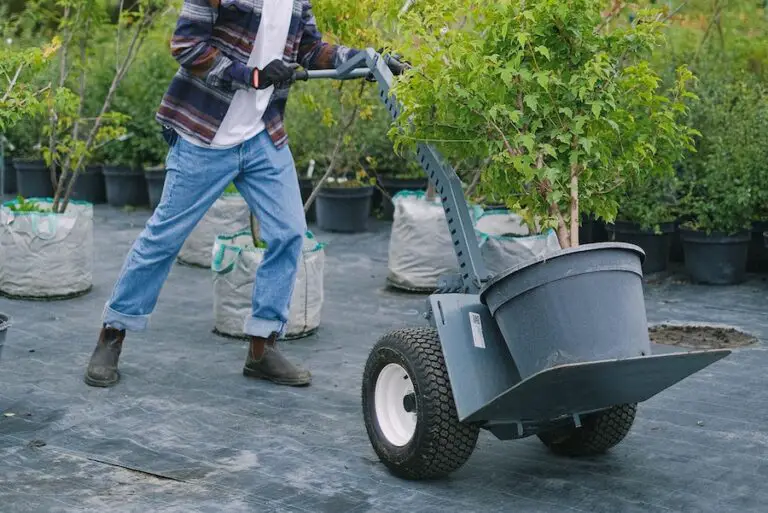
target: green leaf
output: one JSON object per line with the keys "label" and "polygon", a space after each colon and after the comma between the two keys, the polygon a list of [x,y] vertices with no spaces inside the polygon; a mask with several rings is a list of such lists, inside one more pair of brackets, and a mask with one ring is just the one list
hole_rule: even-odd
{"label": "green leaf", "polygon": [[542,55],[548,60],[550,60],[550,53],[548,48],[543,46],[537,46],[535,49],[536,52]]}
{"label": "green leaf", "polygon": [[525,105],[535,112],[537,110],[538,104],[538,95],[536,94],[527,94],[529,95],[525,95],[524,100]]}
{"label": "green leaf", "polygon": [[591,110],[593,114],[596,119],[599,118],[600,115],[602,111],[602,104],[598,103],[593,103],[591,107]]}

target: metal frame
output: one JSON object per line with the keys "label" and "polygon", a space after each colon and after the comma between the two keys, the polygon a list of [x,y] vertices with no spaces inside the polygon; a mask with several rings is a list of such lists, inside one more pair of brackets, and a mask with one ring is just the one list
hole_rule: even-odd
{"label": "metal frame", "polygon": [[[460,179],[450,165],[445,162],[437,150],[430,144],[418,143],[416,157],[441,198],[458,263],[461,285],[460,290],[453,290],[453,286],[449,285],[450,280],[445,280],[446,287],[441,288],[463,293],[476,294],[491,277],[482,259],[471,218],[464,196]],[[388,64],[390,57],[383,57],[371,49],[367,49],[354,57],[335,70],[315,70],[297,73],[297,80],[326,79],[347,80],[372,76],[378,86],[380,98],[394,120],[402,113],[402,108],[391,91],[394,78]]]}

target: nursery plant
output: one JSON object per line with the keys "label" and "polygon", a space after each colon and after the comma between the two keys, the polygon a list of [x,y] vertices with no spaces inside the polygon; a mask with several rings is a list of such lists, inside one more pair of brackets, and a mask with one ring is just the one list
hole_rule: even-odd
{"label": "nursery plant", "polygon": [[532,232],[536,226],[555,229],[562,247],[579,246],[578,228],[581,214],[593,214],[612,222],[619,207],[614,191],[652,172],[656,165],[656,149],[661,144],[683,145],[692,133],[676,119],[689,93],[690,72],[684,67],[678,68],[671,98],[663,88],[658,74],[649,66],[648,57],[663,39],[664,10],[648,9],[639,12],[632,23],[609,27],[600,13],[604,3],[596,0],[487,2],[480,4],[467,0],[450,0],[438,3],[417,2],[404,16],[400,26],[412,44],[399,46],[414,68],[395,85],[395,93],[405,109],[391,132],[399,150],[424,141],[434,143],[453,161],[469,156],[491,159],[480,180],[480,190],[502,199],[509,208],[522,214]]}

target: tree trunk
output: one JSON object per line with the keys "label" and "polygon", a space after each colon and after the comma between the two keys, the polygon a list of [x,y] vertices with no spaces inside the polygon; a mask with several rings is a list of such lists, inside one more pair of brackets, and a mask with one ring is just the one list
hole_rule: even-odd
{"label": "tree trunk", "polygon": [[579,226],[580,222],[579,207],[578,180],[580,168],[574,164],[571,168],[570,195],[570,247],[579,247]]}

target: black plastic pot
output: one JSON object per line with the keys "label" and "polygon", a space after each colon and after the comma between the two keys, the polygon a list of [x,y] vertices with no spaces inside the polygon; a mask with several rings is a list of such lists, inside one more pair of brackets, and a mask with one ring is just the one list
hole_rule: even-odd
{"label": "black plastic pot", "polygon": [[135,169],[125,166],[119,166],[105,165],[103,171],[105,179],[107,200],[108,204],[115,207],[132,206],[145,206],[149,204],[149,200],[145,174],[142,169]]}
{"label": "black plastic pot", "polygon": [[145,170],[145,178],[147,186],[148,196],[150,208],[155,209],[159,204],[162,197],[166,174],[166,170],[164,168],[160,169]]}
{"label": "black plastic pot", "polygon": [[317,224],[321,229],[334,232],[359,233],[367,230],[374,186],[350,188],[340,187],[325,187],[320,190],[316,200],[316,206]]}
{"label": "black plastic pot", "polygon": [[768,272],[768,247],[766,247],[763,234],[768,230],[768,222],[756,222],[752,224],[751,235],[751,240],[748,254],[747,267],[747,271],[761,273]]}
{"label": "black plastic pot", "polygon": [[45,198],[54,196],[54,190],[49,169],[43,160],[30,160],[14,159],[14,167],[16,171],[17,189],[18,194],[25,198],[34,198],[32,197]]}
{"label": "black plastic pot", "polygon": [[103,167],[100,165],[89,165],[83,171],[79,173],[74,184],[71,199],[88,202],[92,204],[102,204],[106,203],[106,193],[105,180],[103,172]]}
{"label": "black plastic pot", "polygon": [[4,345],[7,333],[8,328],[10,327],[10,319],[7,315],[0,313],[0,358],[1,358]]}
{"label": "black plastic pot", "polygon": [[742,282],[745,278],[746,270],[747,256],[751,238],[750,232],[746,231],[731,235],[718,232],[707,234],[703,232],[680,229],[685,255],[685,267],[694,282],[716,285],[728,285]]}
{"label": "black plastic pot", "polygon": [[684,253],[681,235],[680,234],[680,226],[688,219],[677,219],[674,224],[675,229],[671,237],[670,250],[670,256],[669,258],[670,262],[680,263],[684,262]]}
{"label": "black plastic pot", "polygon": [[[426,177],[422,178],[396,178],[382,177],[379,184],[387,193],[390,197],[394,197],[397,193],[408,190],[419,191],[425,191],[428,185],[428,181]],[[392,221],[394,213],[394,203],[383,195],[381,201],[382,215],[383,219]]]}
{"label": "black plastic pot", "polygon": [[[314,185],[312,179],[308,178],[299,178],[299,183],[301,191],[302,203],[305,204],[314,189]],[[316,218],[316,200],[310,207],[310,208],[306,213],[306,218],[307,222],[315,222]]]}
{"label": "black plastic pot", "polygon": [[599,243],[562,250],[512,268],[492,279],[480,292],[481,301],[488,307],[508,346],[522,379],[554,366],[599,360],[637,357],[650,354],[650,344],[644,299],[641,267],[644,256],[640,247],[618,243]]}
{"label": "black plastic pot", "polygon": [[17,180],[15,168],[13,164],[13,160],[9,157],[5,157],[3,161],[4,169],[4,174],[3,176],[4,180],[2,190],[0,193],[5,194],[15,194],[17,191]]}
{"label": "black plastic pot", "polygon": [[661,234],[656,234],[651,231],[643,230],[635,223],[623,221],[617,221],[608,227],[612,241],[632,244],[642,248],[646,256],[642,267],[645,274],[660,272],[667,269],[672,238],[675,229],[674,222],[660,224]]}

